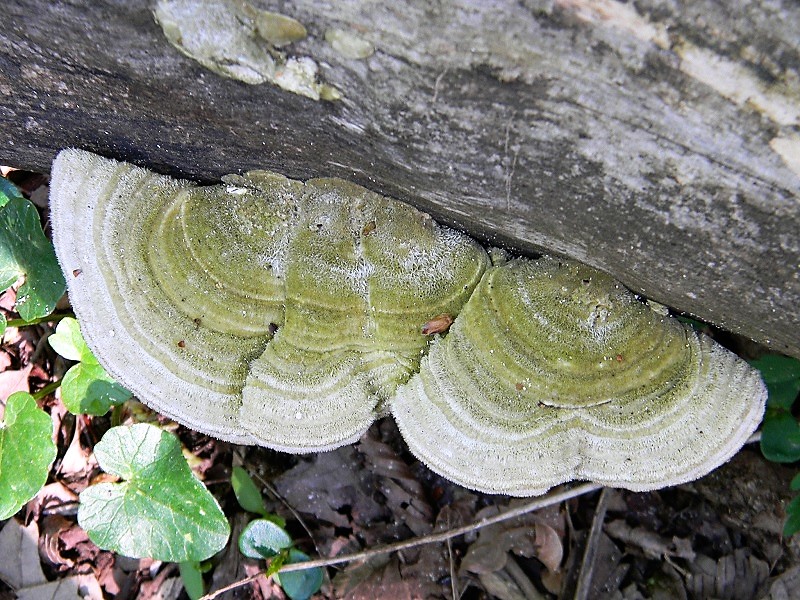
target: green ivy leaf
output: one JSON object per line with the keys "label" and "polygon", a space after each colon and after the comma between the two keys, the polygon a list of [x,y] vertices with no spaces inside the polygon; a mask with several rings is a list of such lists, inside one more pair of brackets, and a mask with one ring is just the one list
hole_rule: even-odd
{"label": "green ivy leaf", "polygon": [[0,335],[1,337],[4,333],[7,327],[7,320],[4,314],[0,313]]}
{"label": "green ivy leaf", "polygon": [[790,489],[793,491],[800,491],[800,472],[793,477],[793,478],[790,484]]}
{"label": "green ivy leaf", "polygon": [[783,533],[784,537],[790,537],[799,531],[800,531],[800,496],[796,496],[786,507],[787,519],[784,525]]}
{"label": "green ivy leaf", "polygon": [[60,355],[68,360],[75,361],[82,361],[89,357],[96,362],[84,340],[81,333],[79,324],[77,320],[70,317],[60,320],[55,331],[48,339],[48,344]]}
{"label": "green ivy leaf", "polygon": [[[319,590],[323,582],[323,574],[322,569],[318,567],[308,569],[275,574],[274,579],[282,588],[288,597],[292,600],[307,600],[315,593]],[[292,548],[289,552],[288,564],[292,564],[309,561],[310,557],[304,553]]]}
{"label": "green ivy leaf", "polygon": [[0,422],[0,520],[9,518],[36,494],[46,482],[50,467],[56,456],[56,447],[52,439],[53,425],[50,416],[40,409],[31,395],[24,392],[17,392],[8,397],[5,408],[4,421]]}
{"label": "green ivy leaf", "polygon": [[260,491],[246,470],[241,467],[237,466],[232,469],[231,482],[234,493],[241,507],[246,511],[259,514],[263,514],[266,512],[262,496]]}
{"label": "green ivy leaf", "polygon": [[779,407],[789,411],[800,393],[800,360],[780,355],[766,355],[750,363],[760,371],[769,391],[768,403],[769,407]]}
{"label": "green ivy leaf", "polygon": [[264,504],[263,498],[260,490],[246,470],[238,466],[233,468],[231,479],[231,483],[237,500],[242,508],[247,511],[262,515],[266,519],[281,527],[285,527],[285,520],[278,515],[268,512]]}
{"label": "green ivy leaf", "polygon": [[16,309],[24,320],[29,321],[50,314],[55,307],[56,303],[65,292],[66,284],[52,245],[44,235],[38,212],[32,203],[21,196],[5,179],[0,192],[2,208],[0,208],[0,290],[5,290],[14,284],[22,276],[24,280],[17,293]]}
{"label": "green ivy leaf", "polygon": [[47,338],[52,348],[63,357],[80,363],[71,367],[64,377],[61,387],[62,402],[71,413],[76,414],[105,415],[111,407],[122,403],[131,397],[131,393],[115,381],[98,362],[83,339],[78,322],[72,318],[64,318],[59,323],[54,334]]}
{"label": "green ivy leaf", "polygon": [[80,363],[70,368],[62,380],[61,389],[61,397],[66,408],[74,414],[105,415],[111,407],[123,403],[131,397],[131,393],[116,382],[99,364]]}
{"label": "green ivy leaf", "polygon": [[100,466],[108,473],[120,476],[124,481],[120,483],[103,483],[89,487],[81,493],[78,520],[93,542],[102,548],[132,557],[145,557],[174,562],[197,561],[210,557],[225,546],[230,532],[229,525],[217,502],[200,481],[195,478],[182,454],[180,443],[175,435],[147,424],[137,424],[129,427],[117,427],[110,429],[96,446],[94,452]]}
{"label": "green ivy leaf", "polygon": [[205,592],[205,587],[203,579],[203,571],[199,562],[195,561],[179,562],[179,570],[184,588],[187,594],[191,600],[197,600],[203,596]]}
{"label": "green ivy leaf", "polygon": [[257,519],[250,522],[241,533],[238,542],[239,549],[245,556],[258,559],[265,558],[270,558],[292,545],[292,539],[286,531],[275,523],[266,519]]}
{"label": "green ivy leaf", "polygon": [[24,199],[24,197],[19,189],[10,181],[4,177],[0,177],[0,209],[4,206],[12,199]]}
{"label": "green ivy leaf", "polygon": [[769,460],[775,462],[788,463],[800,460],[800,425],[794,417],[786,411],[770,409],[766,415],[762,426],[761,449],[764,456]]}

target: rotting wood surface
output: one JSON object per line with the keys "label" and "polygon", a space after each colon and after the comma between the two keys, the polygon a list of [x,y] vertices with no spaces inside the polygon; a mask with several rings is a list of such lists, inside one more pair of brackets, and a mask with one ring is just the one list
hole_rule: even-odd
{"label": "rotting wood surface", "polygon": [[[800,357],[800,217],[799,56],[800,5],[752,1],[733,8],[703,0],[678,9],[664,1],[627,2],[578,0],[410,3],[313,2],[253,2],[261,7],[288,13],[306,25],[310,37],[285,49],[290,55],[311,57],[319,64],[321,78],[343,92],[342,101],[316,102],[266,84],[253,86],[218,76],[177,52],[163,37],[147,1],[70,3],[23,0],[6,4],[6,26],[0,34],[0,161],[45,172],[58,148],[76,146],[167,172],[210,181],[225,173],[267,167],[294,177],[340,176],[411,203],[480,238],[530,253],[546,248],[607,270],[635,291]],[[324,41],[326,29],[351,30],[374,45],[376,53],[362,61],[343,57]]]}

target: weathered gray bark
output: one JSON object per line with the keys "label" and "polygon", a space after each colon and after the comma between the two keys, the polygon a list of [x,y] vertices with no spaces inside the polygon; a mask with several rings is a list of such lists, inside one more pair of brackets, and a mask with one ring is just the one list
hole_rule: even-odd
{"label": "weathered gray bark", "polygon": [[[288,48],[291,55],[313,57],[320,65],[322,78],[345,93],[339,102],[317,102],[265,84],[253,86],[215,75],[168,45],[144,0],[58,2],[28,0],[4,3],[5,24],[0,33],[0,161],[45,172],[58,148],[76,146],[167,172],[205,180],[252,168],[271,168],[293,177],[340,176],[416,205],[482,239],[524,251],[551,250],[603,268],[651,298],[800,357],[800,141],[799,6],[792,2],[751,2],[740,8],[703,0],[681,7],[664,0],[644,0],[634,3],[580,0],[459,0],[361,4],[351,0],[253,3],[292,15],[307,25],[309,38]],[[378,52],[364,61],[339,56],[322,38],[328,26],[349,29],[372,41]]]}

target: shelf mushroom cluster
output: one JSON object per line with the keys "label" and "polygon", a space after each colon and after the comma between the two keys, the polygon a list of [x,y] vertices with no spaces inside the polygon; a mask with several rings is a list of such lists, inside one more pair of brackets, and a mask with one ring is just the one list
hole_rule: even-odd
{"label": "shelf mushroom cluster", "polygon": [[729,459],[760,424],[767,392],[757,372],[709,338],[653,310],[604,273],[571,261],[556,258],[493,260],[473,239],[444,227],[412,207],[339,179],[315,179],[302,183],[265,170],[225,178],[221,185],[200,186],[78,150],[63,150],[52,167],[51,206],[55,246],[85,338],[103,366],[149,406],[190,427],[222,439],[298,453],[332,449],[356,441],[377,417],[391,412],[413,452],[432,469],[463,486],[494,493],[532,496],[568,480],[581,479],[637,490],[654,489],[698,478]]}

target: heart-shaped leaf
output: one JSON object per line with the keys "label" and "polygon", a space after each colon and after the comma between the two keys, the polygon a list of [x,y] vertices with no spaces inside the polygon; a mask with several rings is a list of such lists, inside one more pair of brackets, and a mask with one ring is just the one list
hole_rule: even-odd
{"label": "heart-shaped leaf", "polygon": [[105,415],[110,408],[125,401],[131,397],[131,393],[114,381],[100,365],[82,362],[70,368],[64,377],[61,388],[62,400],[66,408],[74,414]]}
{"label": "heart-shaped leaf", "polygon": [[131,393],[115,381],[98,362],[83,339],[78,322],[73,317],[60,320],[55,332],[48,340],[53,349],[65,358],[81,362],[69,369],[62,382],[61,389],[62,400],[67,409],[74,414],[104,415],[114,405],[120,404],[131,397]]}
{"label": "heart-shaped leaf", "polygon": [[764,456],[770,461],[788,463],[800,460],[800,423],[787,411],[770,409],[767,413],[762,426],[761,449]]}
{"label": "heart-shaped leaf", "polygon": [[789,412],[800,391],[800,360],[780,355],[766,355],[750,363],[760,371],[768,389],[768,406],[782,408]]}
{"label": "heart-shaped leaf", "polygon": [[177,436],[147,424],[137,424],[130,427],[116,427],[109,430],[95,448],[95,455],[100,466],[108,473],[120,476],[124,481],[120,483],[103,483],[89,487],[80,494],[79,523],[98,546],[131,557],[146,557],[175,562],[204,560],[224,548],[230,532],[229,525],[216,500],[192,473],[182,453]]}
{"label": "heart-shaped leaf", "polygon": [[205,594],[205,585],[203,579],[203,571],[199,562],[195,561],[179,562],[179,570],[184,588],[187,594],[191,600],[197,600]]}
{"label": "heart-shaped leaf", "polygon": [[5,290],[22,277],[24,281],[17,293],[16,309],[24,320],[29,321],[50,314],[66,288],[65,280],[56,258],[53,246],[44,235],[38,212],[33,204],[24,198],[9,184],[5,183],[0,190],[0,289]]}
{"label": "heart-shaped leaf", "polygon": [[237,466],[233,468],[231,476],[231,483],[236,497],[241,507],[247,511],[259,514],[263,514],[265,510],[263,499],[260,491],[251,478],[246,470]]}
{"label": "heart-shaped leaf", "polygon": [[800,496],[796,496],[786,507],[787,519],[784,525],[783,535],[788,538],[800,531]]}
{"label": "heart-shaped leaf", "polygon": [[[323,581],[323,574],[322,569],[318,567],[308,569],[275,574],[274,578],[291,600],[307,600],[320,589]],[[289,552],[288,564],[300,563],[310,560],[309,556],[298,550],[292,548]]]}
{"label": "heart-shaped leaf", "polygon": [[67,317],[58,322],[55,332],[48,338],[48,342],[53,349],[60,355],[68,360],[75,361],[82,361],[91,356],[96,362],[84,340],[80,330],[79,322],[76,319]]}
{"label": "heart-shaped leaf", "polygon": [[292,545],[292,539],[284,529],[268,519],[256,519],[246,526],[239,538],[239,549],[245,556],[258,559],[265,558],[270,558]]}
{"label": "heart-shaped leaf", "polygon": [[280,516],[270,513],[266,510],[261,492],[247,471],[241,467],[237,466],[232,469],[231,482],[236,497],[241,507],[247,511],[259,514],[281,527],[285,527],[285,521]]}
{"label": "heart-shaped leaf", "polygon": [[11,395],[6,402],[4,420],[0,425],[0,520],[6,519],[14,514],[39,491],[46,481],[50,467],[56,455],[56,447],[52,440],[53,426],[50,416],[38,407],[33,397],[25,392],[18,392]]}

